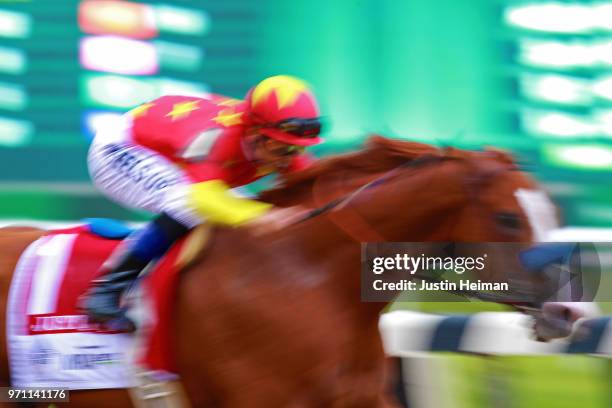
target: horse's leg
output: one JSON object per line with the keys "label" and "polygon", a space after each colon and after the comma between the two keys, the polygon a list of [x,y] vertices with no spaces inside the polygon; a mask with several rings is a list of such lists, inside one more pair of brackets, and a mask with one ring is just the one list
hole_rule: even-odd
{"label": "horse's leg", "polygon": [[396,376],[392,362],[386,358],[379,336],[378,324],[372,324],[369,328],[357,323],[352,327],[357,327],[351,337],[352,341],[344,347],[342,369],[333,382],[335,398],[332,403],[327,405],[331,408],[397,408],[401,406],[393,394],[391,378]]}

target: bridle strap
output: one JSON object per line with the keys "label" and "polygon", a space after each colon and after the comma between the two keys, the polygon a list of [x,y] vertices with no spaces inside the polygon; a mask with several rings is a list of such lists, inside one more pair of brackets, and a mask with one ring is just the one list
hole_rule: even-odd
{"label": "bridle strap", "polygon": [[408,168],[416,168],[431,163],[446,159],[444,157],[430,154],[427,154],[420,157],[402,164],[386,172],[377,178],[366,183],[352,192],[342,197],[337,198],[322,206],[309,211],[302,219],[295,221],[295,224],[304,222],[333,210],[343,208],[363,192],[379,186],[383,184],[402,170]]}
{"label": "bridle strap", "polygon": [[[335,209],[343,208],[343,211],[333,211],[326,217],[342,231],[347,234],[350,239],[360,242],[383,242],[387,239],[376,230],[356,209],[351,206],[346,205],[346,201],[338,205]],[[312,198],[315,205],[325,202],[327,197],[339,188],[341,188],[344,180],[342,173],[333,179],[326,179],[324,184],[321,178],[317,178],[312,185]]]}

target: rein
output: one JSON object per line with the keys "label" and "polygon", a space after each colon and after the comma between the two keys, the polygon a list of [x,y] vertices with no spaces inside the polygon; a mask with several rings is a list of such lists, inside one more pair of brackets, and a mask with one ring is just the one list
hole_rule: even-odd
{"label": "rein", "polygon": [[408,161],[386,172],[380,176],[356,189],[356,190],[342,197],[340,197],[331,201],[325,205],[314,209],[310,211],[302,218],[294,222],[292,225],[301,223],[336,209],[340,209],[344,207],[364,191],[374,188],[383,184],[402,170],[408,168],[415,168],[435,162],[444,160],[445,156],[438,156],[430,154],[426,154],[413,160]]}
{"label": "rein", "polygon": [[[513,299],[525,298],[525,300],[516,300],[510,301],[502,295],[497,295],[486,292],[477,291],[466,289],[462,290],[454,289],[445,289],[445,292],[449,293],[469,299],[475,299],[487,302],[491,302],[505,305],[510,307],[517,311],[528,315],[537,320],[546,320],[548,325],[552,328],[558,330],[565,330],[567,327],[567,323],[565,320],[549,316],[544,316],[543,311],[543,306],[544,302],[534,301],[528,298],[516,291],[511,295]],[[435,283],[440,282],[438,279],[425,275],[415,274],[415,278],[421,280]]]}

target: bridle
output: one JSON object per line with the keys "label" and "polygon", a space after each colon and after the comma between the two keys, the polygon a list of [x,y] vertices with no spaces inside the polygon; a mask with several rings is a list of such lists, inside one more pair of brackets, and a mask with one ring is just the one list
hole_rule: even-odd
{"label": "bridle", "polygon": [[445,160],[445,156],[427,154],[415,159],[403,163],[384,173],[380,176],[366,183],[348,194],[333,200],[326,204],[310,211],[303,218],[296,221],[296,224],[304,222],[321,215],[344,207],[363,193],[367,191],[382,185],[396,175],[402,170],[409,168],[419,168],[425,165]]}

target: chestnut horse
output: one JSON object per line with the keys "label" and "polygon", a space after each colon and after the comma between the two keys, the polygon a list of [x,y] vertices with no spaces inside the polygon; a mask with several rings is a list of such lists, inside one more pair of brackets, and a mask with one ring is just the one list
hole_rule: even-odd
{"label": "chestnut horse", "polygon": [[[537,190],[537,184],[513,164],[509,156],[499,152],[469,152],[375,137],[361,151],[324,159],[310,169],[282,180],[282,186],[262,194],[262,199],[281,206],[300,205],[314,209],[332,203],[308,220],[262,237],[244,230],[218,229],[197,262],[183,272],[175,309],[175,356],[187,394],[194,407],[397,407],[386,387],[384,377],[385,358],[378,330],[378,318],[385,304],[360,302],[360,241],[532,242],[534,235],[529,219],[514,194],[520,189]],[[8,228],[0,231],[0,306],[5,306],[11,274],[22,251],[43,232],[39,230]],[[126,391],[120,390],[72,391],[70,405],[88,407],[131,406]],[[6,347],[0,347],[0,376],[8,385],[9,373]],[[0,334],[5,334],[4,313],[0,315]]]}

